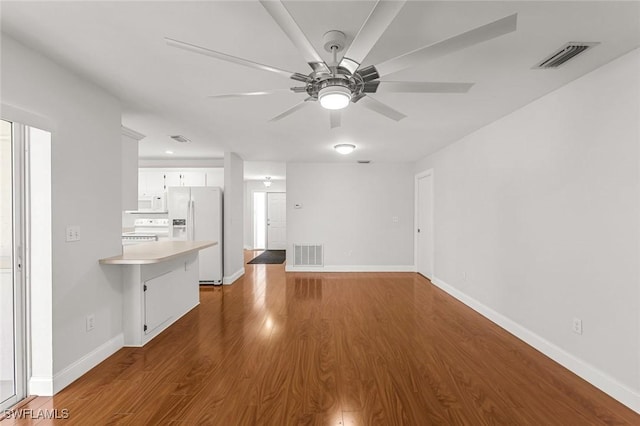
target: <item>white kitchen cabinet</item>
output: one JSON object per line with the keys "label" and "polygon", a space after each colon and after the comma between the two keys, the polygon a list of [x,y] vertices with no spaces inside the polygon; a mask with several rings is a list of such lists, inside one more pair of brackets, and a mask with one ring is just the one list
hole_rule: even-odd
{"label": "white kitchen cabinet", "polygon": [[164,170],[164,181],[165,189],[171,187],[183,186],[182,183],[182,171],[168,170]]}
{"label": "white kitchen cabinet", "polygon": [[202,170],[197,170],[195,171],[184,171],[181,173],[182,177],[182,182],[181,186],[206,186],[206,172]]}
{"label": "white kitchen cabinet", "polygon": [[224,168],[220,167],[221,168],[214,168],[206,169],[206,186],[208,186],[224,188]]}
{"label": "white kitchen cabinet", "polygon": [[164,187],[164,171],[159,169],[141,169],[138,174],[139,178],[139,187],[138,193],[140,197],[163,194],[165,190]]}
{"label": "white kitchen cabinet", "polygon": [[124,246],[122,255],[101,259],[99,263],[109,265],[121,265],[123,273],[123,323],[124,345],[136,347],[144,345],[189,311],[199,304],[199,250],[210,247],[213,242],[174,242],[166,241]]}
{"label": "white kitchen cabinet", "polygon": [[138,192],[139,198],[144,197],[164,194],[169,187],[186,186],[201,186],[224,187],[224,168],[140,168],[138,176]]}

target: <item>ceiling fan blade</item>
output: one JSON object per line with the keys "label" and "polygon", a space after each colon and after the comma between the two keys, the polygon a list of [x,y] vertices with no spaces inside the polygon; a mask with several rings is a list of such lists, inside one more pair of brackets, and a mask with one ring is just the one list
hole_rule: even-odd
{"label": "ceiling fan blade", "polygon": [[[437,82],[413,82],[391,81],[375,81],[364,84],[364,93],[451,93],[467,93],[474,84],[475,83],[459,83]],[[377,85],[373,85],[370,83],[380,83]]]}
{"label": "ceiling fan blade", "polygon": [[330,110],[330,125],[331,129],[336,128],[341,126],[341,119],[342,115],[340,110]]}
{"label": "ceiling fan blade", "polygon": [[404,5],[405,0],[397,1],[385,1],[379,0],[374,7],[345,53],[340,63],[340,67],[346,68],[352,74],[356,71],[362,62],[396,16]]}
{"label": "ceiling fan blade", "polygon": [[299,110],[306,106],[308,102],[313,100],[314,99],[310,97],[308,98],[307,98],[303,101],[297,104],[278,115],[269,120],[271,122],[278,121]]}
{"label": "ceiling fan blade", "polygon": [[291,89],[275,89],[273,90],[263,91],[251,92],[235,93],[223,94],[213,95],[207,96],[210,98],[224,98],[243,97],[258,96],[276,94],[280,93],[291,92]]}
{"label": "ceiling fan blade", "polygon": [[444,40],[415,50],[384,62],[375,66],[378,73],[381,76],[387,75],[402,70],[465,48],[494,38],[515,31],[517,26],[517,13],[481,26],[453,37]]}
{"label": "ceiling fan blade", "polygon": [[280,74],[288,78],[291,78],[297,75],[297,73],[255,62],[230,55],[215,51],[199,46],[173,39],[165,37],[165,40],[168,45],[185,50],[223,60],[252,68],[268,71]]}
{"label": "ceiling fan blade", "polygon": [[302,54],[306,62],[310,65],[313,70],[328,73],[329,69],[313,46],[311,44],[289,12],[281,1],[269,0],[259,0],[262,5],[272,17],[296,47]]}
{"label": "ceiling fan blade", "polygon": [[368,96],[364,96],[357,100],[357,104],[383,115],[395,121],[399,121],[407,117],[407,116],[394,109],[383,103],[367,95]]}

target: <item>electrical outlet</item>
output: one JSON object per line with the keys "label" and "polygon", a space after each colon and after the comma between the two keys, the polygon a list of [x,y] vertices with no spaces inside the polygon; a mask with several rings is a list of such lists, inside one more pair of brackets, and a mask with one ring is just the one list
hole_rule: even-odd
{"label": "electrical outlet", "polygon": [[91,314],[86,316],[86,331],[88,332],[93,330],[95,326],[95,315],[93,314]]}
{"label": "electrical outlet", "polygon": [[578,318],[574,318],[572,324],[572,328],[574,333],[579,334],[581,335],[583,332],[582,320]]}

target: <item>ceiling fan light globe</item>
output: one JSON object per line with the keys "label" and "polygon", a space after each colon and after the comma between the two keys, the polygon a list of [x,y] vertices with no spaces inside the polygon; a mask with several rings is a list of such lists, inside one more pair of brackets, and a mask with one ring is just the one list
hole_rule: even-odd
{"label": "ceiling fan light globe", "polygon": [[345,155],[349,154],[354,151],[355,147],[355,145],[351,144],[338,144],[334,146],[334,149],[339,153]]}
{"label": "ceiling fan light globe", "polygon": [[341,86],[327,86],[319,91],[318,98],[320,103],[323,108],[331,110],[338,110],[347,107],[351,99],[351,92],[347,87]]}

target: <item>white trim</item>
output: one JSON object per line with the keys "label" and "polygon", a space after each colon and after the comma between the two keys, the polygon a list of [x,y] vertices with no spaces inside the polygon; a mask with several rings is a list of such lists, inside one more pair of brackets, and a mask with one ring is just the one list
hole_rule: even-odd
{"label": "white trim", "polygon": [[39,377],[33,376],[29,378],[28,389],[28,395],[49,396],[53,396],[53,379],[50,377]]}
{"label": "white trim", "polygon": [[56,125],[55,122],[45,117],[24,109],[9,104],[1,103],[0,106],[0,113],[3,119],[8,121],[17,122],[24,125],[41,129],[49,132],[53,134],[56,129]]}
{"label": "white trim", "polygon": [[536,349],[582,378],[636,412],[640,413],[640,392],[629,387],[593,366],[587,363],[514,321],[490,308],[434,276],[432,281],[435,285],[480,314]]}
{"label": "white trim", "polygon": [[123,125],[121,125],[121,133],[126,136],[137,141],[139,141],[145,138],[146,136],[129,128],[128,128]]}
{"label": "white trim", "polygon": [[293,266],[285,265],[285,272],[415,272],[415,265],[325,265],[324,267],[312,266]]}
{"label": "white trim", "polygon": [[98,347],[54,375],[53,380],[53,390],[54,394],[58,392],[79,378],[97,365],[116,352],[124,346],[124,334],[121,333]]}
{"label": "white trim", "polygon": [[[432,231],[435,232],[434,213],[434,192],[435,188],[434,181],[434,170],[432,168],[416,174],[414,180],[414,224],[413,228],[414,236],[414,263],[415,267],[414,271],[418,273],[418,242],[417,223],[419,212],[418,210],[419,206],[419,185],[418,183],[419,179],[429,176],[431,176],[431,198],[430,207],[431,211],[430,214],[431,222],[430,226]],[[434,256],[435,250],[435,237],[431,237],[431,257],[430,261],[431,265],[431,275],[435,277],[435,260]]]}
{"label": "white trim", "polygon": [[224,276],[223,279],[223,285],[229,285],[234,283],[234,282],[245,274],[245,270],[244,265],[243,267],[236,271],[236,272],[229,276]]}

